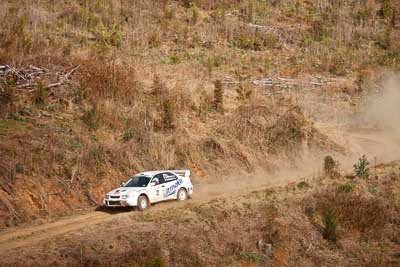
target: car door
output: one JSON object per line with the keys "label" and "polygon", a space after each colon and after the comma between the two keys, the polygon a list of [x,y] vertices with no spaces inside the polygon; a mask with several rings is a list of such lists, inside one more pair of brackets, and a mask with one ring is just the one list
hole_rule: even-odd
{"label": "car door", "polygon": [[170,172],[166,172],[161,175],[163,175],[164,183],[165,186],[163,188],[163,199],[165,200],[174,198],[176,194],[177,187],[176,182],[177,184],[177,176],[174,174]]}
{"label": "car door", "polygon": [[[165,188],[164,178],[162,174],[156,174],[152,179],[150,183],[150,189],[149,187],[150,195],[150,200],[152,203],[162,201],[163,199],[163,185]],[[160,182],[156,185],[152,185],[153,181],[157,180],[156,179]]]}

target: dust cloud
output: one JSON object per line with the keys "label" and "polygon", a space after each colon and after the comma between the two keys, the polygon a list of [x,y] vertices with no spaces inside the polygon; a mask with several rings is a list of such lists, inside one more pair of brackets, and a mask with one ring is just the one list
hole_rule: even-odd
{"label": "dust cloud", "polygon": [[365,115],[365,122],[387,132],[392,132],[398,134],[400,133],[400,76],[391,75],[393,76],[388,77],[382,91],[379,95],[374,95],[369,97],[367,103]]}
{"label": "dust cloud", "polygon": [[[363,103],[355,113],[348,113],[347,118],[343,117],[343,113],[337,113],[341,116],[329,123],[325,120],[321,121],[316,121],[315,125],[332,140],[345,148],[345,154],[332,154],[338,160],[343,171],[350,172],[354,163],[365,153],[372,165],[384,162],[400,159],[400,75],[388,75],[381,89],[363,98]],[[251,174],[234,174],[224,179],[218,179],[214,182],[200,183],[196,189],[196,198],[203,200],[236,193],[268,187],[284,185],[319,176],[322,172],[323,159],[327,152],[321,152],[311,151],[305,148],[301,156],[294,162],[285,162],[281,160],[279,168],[271,172],[259,170]],[[332,110],[337,110],[337,106],[331,105]]]}
{"label": "dust cloud", "polygon": [[400,76],[391,74],[386,78],[381,90],[377,93],[367,96],[365,104],[361,110],[360,118],[353,123],[347,132],[343,133],[347,141],[350,152],[357,155],[366,154],[368,158],[372,159],[376,162],[381,162],[395,160],[399,159],[400,153]]}

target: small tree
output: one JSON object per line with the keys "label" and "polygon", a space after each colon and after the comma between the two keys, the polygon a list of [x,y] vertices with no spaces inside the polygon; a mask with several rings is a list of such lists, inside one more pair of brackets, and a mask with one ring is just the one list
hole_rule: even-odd
{"label": "small tree", "polygon": [[334,160],[332,156],[328,155],[324,158],[324,172],[326,176],[333,178],[338,176],[339,174],[338,170],[338,165],[337,161]]}
{"label": "small tree", "polygon": [[217,111],[223,112],[223,92],[224,94],[223,85],[221,81],[222,80],[216,80],[214,83],[214,109]]}
{"label": "small tree", "polygon": [[370,164],[366,157],[366,155],[363,155],[358,161],[357,163],[353,165],[356,176],[360,177],[361,178],[368,179],[369,177],[369,170],[368,165]]}
{"label": "small tree", "polygon": [[323,234],[324,238],[328,240],[328,241],[335,242],[337,241],[337,235],[336,231],[337,227],[337,222],[336,217],[333,210],[331,208],[327,208],[324,210],[323,217],[323,223],[324,227]]}
{"label": "small tree", "polygon": [[34,94],[33,97],[33,102],[37,105],[41,105],[45,104],[46,100],[48,96],[48,90],[44,84],[43,81],[39,80],[37,83],[36,89]]}

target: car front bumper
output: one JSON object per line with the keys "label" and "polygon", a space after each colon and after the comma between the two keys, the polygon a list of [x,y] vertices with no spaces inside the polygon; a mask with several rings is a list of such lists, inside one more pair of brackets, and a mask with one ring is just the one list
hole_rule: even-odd
{"label": "car front bumper", "polygon": [[135,206],[134,203],[133,203],[127,199],[103,199],[103,205],[109,207],[120,207]]}

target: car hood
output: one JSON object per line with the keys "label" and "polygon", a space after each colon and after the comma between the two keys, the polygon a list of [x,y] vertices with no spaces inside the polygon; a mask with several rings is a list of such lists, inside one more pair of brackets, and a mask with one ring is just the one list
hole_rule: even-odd
{"label": "car hood", "polygon": [[142,187],[119,187],[107,193],[107,195],[117,195],[128,194],[130,193],[143,191],[146,189]]}

